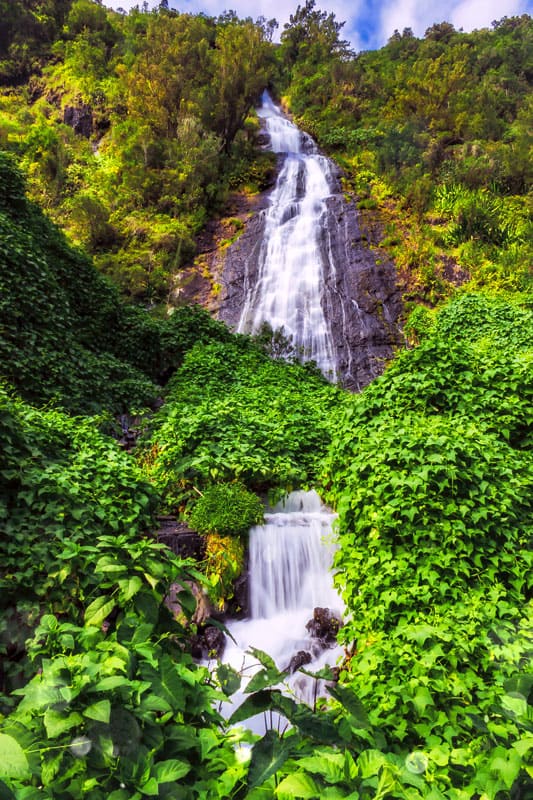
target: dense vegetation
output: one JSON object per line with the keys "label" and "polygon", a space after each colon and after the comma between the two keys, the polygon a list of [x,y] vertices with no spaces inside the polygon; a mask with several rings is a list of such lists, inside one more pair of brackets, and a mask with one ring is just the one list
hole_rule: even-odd
{"label": "dense vegetation", "polygon": [[[504,19],[490,30],[462,34],[443,22],[418,40],[406,29],[378,52],[353,55],[340,37],[342,25],[308,1],[293,16],[277,49],[269,44],[273,24],[168,12],[117,14],[90,0],[0,2],[1,144],[12,152],[0,155],[0,609],[0,796],[12,800],[130,800],[144,797],[357,800],[530,800],[532,782],[531,486],[532,316],[527,280],[531,233],[527,207],[531,183],[529,146],[531,19]],[[361,206],[379,212],[411,298],[436,299],[452,292],[444,265],[471,281],[437,311],[417,305],[404,327],[411,344],[366,391],[355,397],[327,383],[311,365],[271,360],[267,340],[235,336],[200,309],[183,307],[165,319],[120,302],[119,290],[146,303],[165,297],[171,277],[194,251],[194,234],[231,188],[247,182],[258,189],[264,176],[264,157],[253,160],[254,119],[246,116],[260,89],[270,80],[297,116],[341,162]],[[255,711],[279,711],[293,726],[258,738],[228,726],[215,709],[219,700],[236,692],[242,676],[222,664],[211,674],[189,655],[197,583],[223,608],[243,560],[245,522],[261,518],[259,497],[314,484],[339,513],[338,581],[348,612],[340,637],[347,653],[328,706],[308,710],[274,688],[284,677],[266,654],[255,651],[261,665],[232,721],[239,722]],[[181,513],[207,535],[206,561],[200,566],[178,558],[148,535],[158,511]],[[137,410],[143,432],[134,454],[123,451],[113,437],[117,414]],[[93,115],[88,140],[63,122],[69,108]],[[116,287],[40,212],[36,199],[90,254]],[[31,202],[15,158],[25,171]]]}
{"label": "dense vegetation", "polygon": [[527,285],[532,257],[531,197],[532,179],[531,149],[533,26],[530,16],[505,18],[486,29],[464,34],[445,21],[428,29],[423,39],[417,39],[410,29],[395,32],[384,49],[351,55],[330,16],[314,10],[314,1],[308,0],[283,36],[282,56],[285,67],[285,98],[300,125],[304,125],[346,170],[347,182],[362,208],[382,207],[383,244],[392,252],[401,271],[410,275],[407,285],[412,298],[435,299],[468,273],[477,287],[489,285],[516,290]]}
{"label": "dense vegetation", "polygon": [[[59,3],[16,0],[5,4],[6,29],[0,44],[0,78],[6,84],[0,100],[0,146],[15,151],[29,175],[33,198],[67,229],[71,237],[93,254],[100,269],[113,278],[127,296],[150,303],[167,298],[171,277],[194,252],[194,236],[217,207],[232,182],[261,179],[247,174],[251,150],[243,122],[272,71],[271,25],[238,19],[230,12],[216,20],[200,15],[181,14],[161,8],[157,13],[130,12],[127,16],[112,12],[92,0],[69,0]],[[25,85],[17,86],[33,67],[38,66]]]}

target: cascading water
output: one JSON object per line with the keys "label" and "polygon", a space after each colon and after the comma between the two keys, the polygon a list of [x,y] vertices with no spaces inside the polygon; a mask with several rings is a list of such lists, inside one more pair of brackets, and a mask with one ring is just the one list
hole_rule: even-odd
{"label": "cascading water", "polygon": [[[249,582],[251,617],[245,620],[230,622],[227,627],[234,641],[229,638],[222,660],[248,677],[251,675],[250,666],[258,662],[246,652],[251,647],[263,650],[271,656],[280,670],[287,670],[294,656],[302,651],[310,655],[309,670],[318,670],[327,663],[333,666],[341,653],[340,648],[324,649],[323,644],[313,638],[306,626],[316,606],[329,608],[340,618],[341,601],[333,586],[331,566],[335,547],[332,531],[333,513],[324,507],[316,493],[299,491],[292,493],[269,513],[265,514],[265,524],[253,527],[250,533]],[[304,702],[311,702],[316,682],[297,672],[289,681],[295,694]]]}
{"label": "cascading water", "polygon": [[319,154],[312,140],[286,119],[265,91],[258,114],[263,120],[270,138],[272,151],[286,155],[266,212],[265,227],[259,254],[257,280],[245,287],[245,300],[237,330],[244,333],[257,332],[266,321],[274,330],[281,329],[299,354],[307,360],[314,360],[324,374],[332,379],[336,378],[336,366],[332,336],[325,317],[322,302],[322,293],[327,255],[321,243],[321,232],[324,228],[327,212],[326,199],[332,194],[335,181],[330,160]]}

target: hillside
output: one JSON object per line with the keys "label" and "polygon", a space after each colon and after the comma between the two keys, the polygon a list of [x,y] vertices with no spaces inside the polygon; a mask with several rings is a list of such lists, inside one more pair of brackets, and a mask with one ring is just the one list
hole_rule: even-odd
{"label": "hillside", "polygon": [[[145,797],[234,800],[530,800],[533,786],[532,750],[531,501],[532,355],[529,82],[532,22],[528,16],[503,20],[486,31],[462,34],[443,23],[418,40],[405,30],[377,52],[353,55],[340,38],[342,26],[307,0],[273,47],[271,23],[240,20],[231,13],[216,19],[161,10],[120,15],[91,0],[0,3],[6,24],[0,37],[0,145],[0,380],[0,796],[9,800],[141,800]],[[371,246],[395,257],[407,307],[406,345],[364,392],[355,395],[327,382],[313,365],[271,357],[288,349],[279,331],[251,337],[234,334],[199,307],[184,306],[165,316],[161,303],[195,252],[195,236],[208,218],[223,214],[229,191],[256,192],[270,180],[273,159],[259,149],[253,106],[266,82],[343,168],[345,193],[359,206]],[[314,487],[338,514],[336,576],[347,610],[339,638],[345,652],[326,701],[307,708],[277,689],[288,675],[258,650],[259,670],[231,721],[237,723],[258,712],[282,719],[259,737],[224,720],[217,709],[242,685],[240,672],[213,659],[208,667],[193,660],[191,639],[202,627],[195,614],[198,593],[219,610],[227,608],[245,561],[248,526],[262,518],[262,502],[297,488]],[[201,530],[208,554],[201,564],[176,556],[153,536],[160,514],[172,514]],[[132,451],[119,446],[120,416],[134,414],[140,435]],[[83,117],[91,127],[77,132],[70,125]]]}

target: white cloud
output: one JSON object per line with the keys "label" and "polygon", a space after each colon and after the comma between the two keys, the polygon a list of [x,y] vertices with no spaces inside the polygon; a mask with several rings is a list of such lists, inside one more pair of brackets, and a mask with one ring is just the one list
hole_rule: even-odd
{"label": "white cloud", "polygon": [[381,9],[381,19],[379,28],[381,43],[385,43],[395,29],[402,31],[404,27],[411,27],[416,36],[423,36],[426,29],[435,23],[446,21],[450,22],[458,29],[463,28],[465,32],[490,26],[493,20],[498,20],[505,16],[512,16],[531,12],[533,8],[532,0],[443,0],[429,4],[424,0],[385,0]]}
{"label": "white cloud", "polygon": [[421,35],[427,28],[434,16],[434,8],[428,5],[425,0],[394,0],[391,2],[385,2],[381,9],[379,30],[384,41],[388,39],[397,28],[400,32],[405,28],[411,28],[416,35]]}
{"label": "white cloud", "polygon": [[450,19],[457,29],[462,28],[467,31],[484,27],[490,27],[491,21],[500,19],[504,16],[513,16],[526,13],[528,4],[517,0],[482,0],[463,0],[454,6]]}

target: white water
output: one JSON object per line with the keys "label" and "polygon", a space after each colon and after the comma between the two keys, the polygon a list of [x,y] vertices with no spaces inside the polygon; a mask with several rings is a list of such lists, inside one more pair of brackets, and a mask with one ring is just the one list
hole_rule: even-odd
{"label": "white water", "polygon": [[324,374],[334,380],[336,376],[333,342],[321,304],[324,269],[324,258],[330,258],[320,245],[320,234],[324,227],[326,208],[325,200],[332,194],[334,183],[330,162],[318,153],[313,141],[286,118],[265,91],[262,98],[262,105],[257,112],[264,121],[274,152],[286,155],[266,212],[264,234],[258,258],[258,277],[255,285],[247,286],[246,297],[237,330],[244,333],[257,332],[265,321],[275,330],[282,328],[300,355],[306,360],[314,360]]}
{"label": "white water", "polygon": [[[315,672],[327,664],[334,666],[342,652],[340,647],[322,650],[318,642],[310,636],[306,628],[316,606],[327,607],[341,617],[342,602],[334,588],[331,568],[335,546],[331,528],[334,514],[324,507],[316,493],[299,491],[290,494],[284,504],[280,504],[265,516],[265,524],[253,528],[250,533],[250,556],[249,575],[251,610],[251,619],[231,622],[227,626],[235,643],[228,637],[223,661],[249,678],[257,668],[257,660],[245,651],[252,647],[262,650],[273,658],[279,670],[287,669],[292,657],[301,650],[311,653],[313,661],[304,668]],[[315,681],[298,672],[288,679],[291,690],[300,700],[312,704],[316,687]],[[242,694],[234,699],[234,705],[238,705],[243,698]],[[254,727],[260,731],[260,720]]]}

